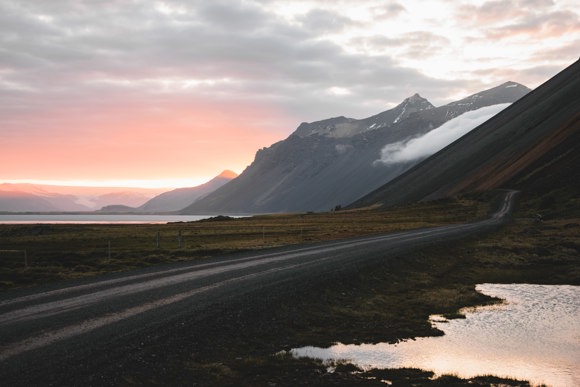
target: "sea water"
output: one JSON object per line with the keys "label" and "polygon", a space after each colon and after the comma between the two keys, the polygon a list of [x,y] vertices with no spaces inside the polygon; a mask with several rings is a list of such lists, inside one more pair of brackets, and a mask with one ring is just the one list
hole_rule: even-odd
{"label": "sea water", "polygon": [[162,224],[172,222],[184,222],[195,221],[210,217],[211,216],[189,215],[169,215],[125,214],[2,214],[0,217],[0,224]]}
{"label": "sea water", "polygon": [[337,344],[329,348],[303,347],[291,350],[293,356],[317,358],[330,363],[334,361],[346,361],[358,365],[361,369],[411,367],[434,371],[437,375],[453,374],[463,378],[469,378],[481,375],[492,375],[531,381],[533,385],[543,384],[554,386],[580,386],[580,286],[519,284],[480,284],[475,288],[484,294],[503,299],[503,303],[496,305],[464,309],[465,319],[446,320],[440,316],[431,316],[431,323],[444,332],[444,336],[421,338],[393,344],[386,343],[354,345]]}

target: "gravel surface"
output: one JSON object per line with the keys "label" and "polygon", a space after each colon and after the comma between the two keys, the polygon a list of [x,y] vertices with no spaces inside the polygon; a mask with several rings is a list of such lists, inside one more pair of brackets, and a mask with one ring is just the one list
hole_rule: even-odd
{"label": "gravel surface", "polygon": [[293,298],[316,293],[317,289],[330,281],[343,281],[349,274],[397,257],[419,247],[453,240],[491,229],[504,222],[511,209],[514,193],[507,192],[499,210],[487,220],[472,223],[417,230],[348,240],[289,247],[222,257],[211,261],[173,265],[69,283],[6,293],[0,300],[0,375],[4,385],[17,386],[109,385],[134,384],[125,376],[149,374],[155,368],[155,378],[171,378],[172,369],[158,368],[159,364],[173,365],[171,359],[190,354],[203,357],[208,353],[227,353],[229,344],[241,338],[247,343],[260,332],[261,327],[270,331],[283,322],[264,321],[270,306],[293,302]]}

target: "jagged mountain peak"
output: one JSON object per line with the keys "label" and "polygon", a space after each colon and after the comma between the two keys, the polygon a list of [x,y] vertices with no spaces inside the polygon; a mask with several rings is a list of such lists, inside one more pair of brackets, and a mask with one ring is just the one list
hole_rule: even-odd
{"label": "jagged mountain peak", "polygon": [[446,119],[452,119],[468,111],[476,110],[482,107],[507,103],[512,103],[531,91],[528,87],[515,82],[509,81],[494,87],[468,96],[464,98],[450,103],[441,107],[441,109],[446,110]]}
{"label": "jagged mountain peak", "polygon": [[422,97],[417,93],[416,93],[410,97],[406,98],[402,103],[397,106],[394,110],[399,110],[400,112],[397,116],[392,123],[395,124],[406,118],[411,114],[418,111],[427,110],[435,107],[426,99]]}
{"label": "jagged mountain peak", "polygon": [[406,105],[413,105],[419,107],[421,111],[422,110],[429,109],[434,107],[428,100],[422,97],[419,93],[416,93],[411,96],[405,99],[399,106]]}
{"label": "jagged mountain peak", "polygon": [[391,126],[399,123],[409,117],[413,113],[425,110],[429,110],[435,108],[428,100],[422,97],[417,92],[415,94],[404,99],[400,104],[395,107],[363,120],[365,123],[367,129],[373,130]]}
{"label": "jagged mountain peak", "polygon": [[296,130],[293,134],[303,138],[316,135],[334,138],[343,138],[352,137],[363,132],[391,126],[405,119],[411,114],[420,111],[434,108],[434,106],[426,99],[417,93],[407,98],[394,108],[388,110],[371,117],[360,120],[345,117],[341,116],[310,123],[303,122]]}
{"label": "jagged mountain peak", "polygon": [[459,105],[471,103],[475,100],[483,99],[490,100],[495,100],[495,103],[503,103],[512,101],[515,95],[519,96],[524,95],[531,91],[529,88],[516,82],[508,81],[497,86],[477,93],[457,101],[448,104],[448,106]]}
{"label": "jagged mountain peak", "polygon": [[309,123],[305,122],[301,123],[294,133],[296,135],[300,137],[306,137],[316,135],[321,135],[329,137],[337,136],[343,127],[344,128],[348,129],[351,123],[356,122],[357,120],[349,118],[343,116],[339,116],[319,121]]}

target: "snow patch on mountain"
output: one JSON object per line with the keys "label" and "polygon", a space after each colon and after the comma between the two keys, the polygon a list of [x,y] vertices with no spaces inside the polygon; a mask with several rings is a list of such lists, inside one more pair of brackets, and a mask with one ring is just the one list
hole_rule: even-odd
{"label": "snow patch on mountain", "polygon": [[400,114],[397,116],[393,122],[395,125],[410,114],[414,112],[435,108],[429,101],[423,98],[417,93],[412,96],[408,98],[406,98],[400,106],[402,110]]}
{"label": "snow patch on mountain", "polygon": [[412,114],[418,112],[435,108],[428,100],[416,93],[412,96],[407,98],[394,108],[365,119],[360,120],[341,116],[310,123],[303,122],[294,133],[297,136],[303,138],[313,136],[318,136],[336,139],[346,138],[350,138],[369,131],[376,130],[395,125],[406,119]]}
{"label": "snow patch on mountain", "polygon": [[464,135],[503,110],[510,105],[510,103],[493,105],[467,112],[457,117],[450,120],[439,127],[419,137],[412,138],[386,145],[381,152],[381,158],[373,162],[376,164],[392,164],[410,161],[430,156]]}

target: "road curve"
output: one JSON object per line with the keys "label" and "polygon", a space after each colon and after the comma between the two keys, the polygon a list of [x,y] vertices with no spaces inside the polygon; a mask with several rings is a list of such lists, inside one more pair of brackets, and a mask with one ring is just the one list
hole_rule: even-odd
{"label": "road curve", "polygon": [[63,356],[74,358],[76,352],[85,353],[87,347],[98,346],[103,349],[104,342],[114,345],[116,337],[130,338],[134,334],[151,329],[162,329],[163,325],[179,316],[202,315],[215,312],[216,308],[229,298],[245,294],[284,291],[317,276],[346,271],[356,266],[394,258],[399,253],[424,245],[453,240],[491,229],[505,222],[513,206],[515,191],[506,191],[496,212],[486,219],[470,223],[429,228],[337,241],[273,249],[219,258],[209,261],[167,266],[115,275],[45,288],[10,292],[0,296],[0,377],[22,373],[30,364],[52,356]]}

